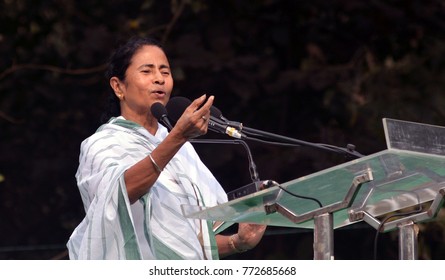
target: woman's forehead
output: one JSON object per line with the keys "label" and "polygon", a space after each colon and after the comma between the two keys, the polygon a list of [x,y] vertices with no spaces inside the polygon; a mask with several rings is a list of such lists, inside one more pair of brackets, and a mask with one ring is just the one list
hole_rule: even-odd
{"label": "woman's forehead", "polygon": [[155,63],[158,64],[167,64],[168,66],[168,60],[163,50],[157,46],[151,45],[145,45],[137,50],[133,56],[132,61],[134,62],[138,61],[138,63],[151,64]]}

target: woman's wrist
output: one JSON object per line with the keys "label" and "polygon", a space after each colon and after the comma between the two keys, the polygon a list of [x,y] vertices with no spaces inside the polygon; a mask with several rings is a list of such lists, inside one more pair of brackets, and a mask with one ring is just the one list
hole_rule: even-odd
{"label": "woman's wrist", "polygon": [[229,235],[228,244],[229,242],[229,246],[234,252],[238,253],[242,253],[245,252],[249,250],[249,248],[243,248],[243,246],[241,246],[238,234],[234,234],[230,236]]}

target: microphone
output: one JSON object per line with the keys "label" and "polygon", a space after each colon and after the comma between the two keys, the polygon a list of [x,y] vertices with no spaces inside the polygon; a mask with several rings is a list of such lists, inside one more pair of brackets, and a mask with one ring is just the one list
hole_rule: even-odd
{"label": "microphone", "polygon": [[171,130],[173,126],[171,124],[167,116],[167,110],[162,103],[158,102],[155,103],[151,105],[151,112],[156,119],[162,123],[170,130]]}
{"label": "microphone", "polygon": [[[229,121],[223,117],[221,111],[213,105],[210,109],[209,129],[215,132],[225,134],[238,139],[231,140],[229,139],[190,139],[190,143],[221,144],[242,144],[247,153],[249,165],[249,170],[252,182],[244,186],[231,191],[227,193],[228,200],[231,200],[245,196],[270,187],[277,182],[269,180],[263,181],[259,179],[259,175],[248,144],[240,138],[251,139],[237,129],[242,129],[242,123]],[[185,110],[191,103],[191,101],[184,97],[178,96],[170,99],[166,106],[168,113],[168,117],[175,122],[179,119]],[[273,194],[270,196],[266,196],[265,199],[275,200],[277,194]],[[224,118],[230,125],[225,123]]]}
{"label": "microphone", "polygon": [[[228,135],[234,138],[241,139],[247,137],[237,129],[219,120],[217,116],[216,118],[213,114],[217,115],[221,113],[216,107],[212,106],[210,110],[211,114],[208,125],[208,128],[212,131],[219,133]],[[177,96],[170,99],[166,106],[168,113],[169,118],[176,122],[181,116],[187,107],[191,104],[190,100],[186,98],[181,96]]]}
{"label": "microphone", "polygon": [[229,126],[234,127],[240,131],[242,131],[243,127],[243,124],[239,122],[231,121],[226,118],[222,115],[222,113],[217,107],[213,106],[212,106],[210,110],[211,112],[211,116],[212,116],[217,120],[215,121],[219,121]]}
{"label": "microphone", "polygon": [[240,139],[244,139],[246,138],[245,134],[242,133],[238,130],[237,129],[226,124],[222,124],[218,122],[215,118],[211,116],[209,120],[209,124],[208,128],[213,131],[219,133],[226,134],[234,138]]}
{"label": "microphone", "polygon": [[191,104],[190,100],[186,98],[181,96],[176,96],[178,97],[172,97],[166,105],[166,109],[168,113],[168,117],[171,121],[176,122],[181,116],[187,107]]}

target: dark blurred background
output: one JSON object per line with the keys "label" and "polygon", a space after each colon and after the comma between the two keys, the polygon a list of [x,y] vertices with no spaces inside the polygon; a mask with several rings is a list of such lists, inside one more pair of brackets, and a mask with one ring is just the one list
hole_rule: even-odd
{"label": "dark blurred background", "polygon": [[[154,36],[164,43],[172,67],[175,80],[174,94],[194,99],[204,93],[215,95],[215,104],[228,119],[241,121],[247,126],[302,140],[345,147],[349,143],[354,144],[359,152],[366,155],[386,149],[382,123],[384,117],[445,126],[445,2],[441,0],[311,0],[273,0],[239,1],[172,0],[168,1],[140,0],[129,1],[119,0],[0,0],[0,259],[67,259],[65,243],[85,214],[74,176],[77,168],[80,143],[100,126],[100,117],[109,87],[104,77],[105,63],[111,52],[120,42],[136,34]],[[331,167],[346,161],[342,156],[306,147],[291,148],[249,143],[261,178],[284,182]],[[261,243],[254,250],[229,258],[234,259],[313,259],[311,230],[271,227]],[[242,146],[203,145],[197,148],[203,159],[228,192],[250,182],[246,153]],[[375,230],[363,223],[335,230],[335,259],[372,259]],[[445,259],[445,224],[442,212],[435,221],[420,225],[419,259]],[[397,259],[397,231],[379,236],[378,259]]]}

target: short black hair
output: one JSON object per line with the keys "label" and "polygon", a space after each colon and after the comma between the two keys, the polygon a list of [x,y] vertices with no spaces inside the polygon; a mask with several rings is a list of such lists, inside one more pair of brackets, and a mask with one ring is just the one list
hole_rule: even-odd
{"label": "short black hair", "polygon": [[[134,55],[141,47],[149,45],[150,46],[156,46],[163,50],[164,50],[162,44],[156,39],[152,37],[146,37],[134,36],[127,41],[123,44],[118,47],[110,57],[108,63],[108,67],[105,76],[108,81],[113,77],[117,77],[120,81],[125,81],[125,75],[126,71],[129,66]],[[120,109],[120,102],[115,94],[112,89],[110,89],[106,99],[106,107],[102,115],[101,120],[102,123],[109,121],[110,118],[118,116],[121,114]]]}
{"label": "short black hair", "polygon": [[125,43],[117,48],[110,58],[108,64],[108,68],[106,73],[106,77],[108,80],[112,77],[116,77],[123,81],[125,78],[125,73],[127,69],[131,62],[131,60],[137,50],[138,51],[141,47],[148,45],[153,45],[158,47],[163,50],[163,48],[160,42],[154,38],[150,37],[140,37],[136,36],[131,38]]}

